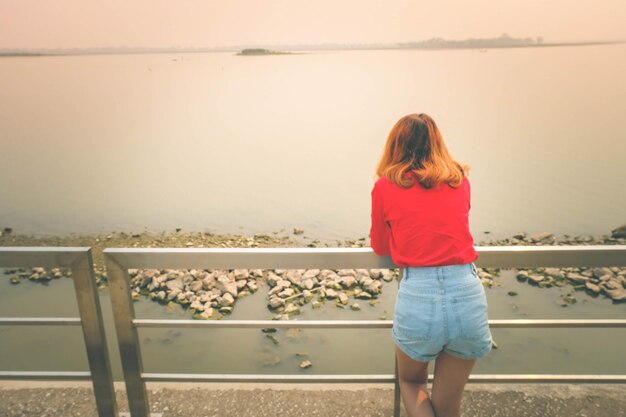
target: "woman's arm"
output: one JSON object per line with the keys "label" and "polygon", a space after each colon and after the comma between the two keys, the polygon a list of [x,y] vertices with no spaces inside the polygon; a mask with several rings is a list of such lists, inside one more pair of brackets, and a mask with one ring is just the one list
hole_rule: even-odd
{"label": "woman's arm", "polygon": [[377,182],[372,190],[371,197],[372,202],[371,217],[370,244],[375,253],[380,256],[385,256],[390,254],[389,246],[390,236],[390,227],[388,223],[385,219],[383,203],[382,197],[380,191],[380,186]]}

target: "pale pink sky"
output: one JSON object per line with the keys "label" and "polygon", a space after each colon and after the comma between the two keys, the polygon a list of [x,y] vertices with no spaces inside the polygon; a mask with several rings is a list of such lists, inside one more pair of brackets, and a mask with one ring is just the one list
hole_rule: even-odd
{"label": "pale pink sky", "polygon": [[474,37],[494,37],[506,32],[513,37],[535,37],[541,35],[548,41],[607,40],[626,39],[626,0],[433,0],[427,1],[387,0],[83,0],[0,0],[0,48],[31,48],[129,46],[231,46],[245,44],[373,43],[399,42],[440,37],[451,39]]}

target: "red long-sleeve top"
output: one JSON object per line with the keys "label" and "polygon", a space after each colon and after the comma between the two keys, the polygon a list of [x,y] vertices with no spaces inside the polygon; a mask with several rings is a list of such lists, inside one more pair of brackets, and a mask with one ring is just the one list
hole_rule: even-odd
{"label": "red long-sleeve top", "polygon": [[371,193],[372,201],[370,240],[371,246],[375,253],[381,256],[390,255],[397,267],[441,266],[446,265],[465,264],[476,260],[478,255],[473,246],[473,238],[469,230],[470,190],[469,180],[465,177],[460,187],[454,188],[443,182],[430,189],[425,189],[416,181],[412,187],[403,189],[382,176],[375,184]]}

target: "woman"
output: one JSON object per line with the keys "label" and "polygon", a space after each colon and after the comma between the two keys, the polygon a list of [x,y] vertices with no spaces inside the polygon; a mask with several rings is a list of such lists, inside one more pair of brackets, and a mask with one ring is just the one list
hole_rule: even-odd
{"label": "woman", "polygon": [[[452,158],[433,119],[424,113],[407,115],[398,121],[389,134],[377,171],[378,178],[372,191],[372,221],[370,235],[372,249],[380,256],[390,255],[397,266],[404,269],[397,296],[392,333],[395,344],[401,395],[409,417],[421,416],[454,417],[460,416],[463,390],[476,360],[488,354],[492,346],[492,339],[488,323],[488,308],[485,292],[473,262],[478,258],[469,229],[470,185],[467,178],[468,166],[460,164]],[[435,359],[434,378],[430,397],[427,390],[429,360]]]}

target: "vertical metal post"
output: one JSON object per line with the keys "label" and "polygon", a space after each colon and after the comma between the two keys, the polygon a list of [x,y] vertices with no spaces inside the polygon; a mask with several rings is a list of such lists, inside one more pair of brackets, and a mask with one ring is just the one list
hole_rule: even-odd
{"label": "vertical metal post", "polygon": [[[401,394],[398,375],[397,356],[394,348],[394,417],[399,417],[401,410]],[[400,281],[404,278],[404,268],[400,268],[400,274],[398,282],[398,289],[400,285]]]}
{"label": "vertical metal post", "polygon": [[91,375],[92,383],[99,417],[111,417],[117,415],[117,408],[111,368],[98,293],[95,282],[91,249],[89,248],[71,267],[75,292],[80,315],[83,333]]}
{"label": "vertical metal post", "polygon": [[398,376],[397,356],[394,357],[395,362],[394,381],[394,417],[399,417],[401,409],[401,403],[400,399],[401,395]]}
{"label": "vertical metal post", "polygon": [[149,407],[145,382],[142,377],[143,368],[137,329],[133,322],[135,315],[132,298],[130,293],[128,272],[126,268],[117,264],[105,250],[105,260],[115,324],[121,357],[130,413],[132,417],[149,417]]}

